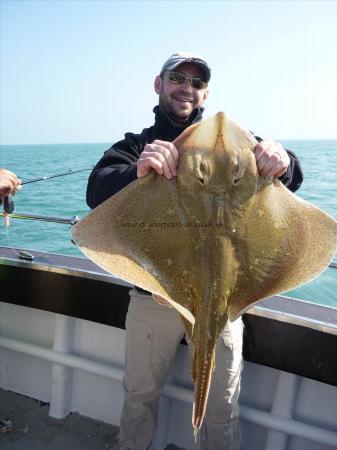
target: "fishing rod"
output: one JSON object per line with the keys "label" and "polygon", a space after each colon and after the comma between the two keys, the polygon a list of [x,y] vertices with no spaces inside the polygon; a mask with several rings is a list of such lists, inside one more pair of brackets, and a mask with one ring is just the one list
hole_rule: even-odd
{"label": "fishing rod", "polygon": [[[21,213],[20,214],[16,213],[8,213],[10,214],[10,218],[16,219],[35,220],[47,222],[57,223],[64,224],[73,225],[79,221],[79,217],[78,216],[74,216],[70,218],[51,216],[33,214]],[[0,216],[6,217],[6,212],[0,212]]]}
{"label": "fishing rod", "polygon": [[[23,219],[51,221],[57,223],[67,223],[74,224],[70,222],[73,219],[67,219],[51,217],[52,220],[48,220],[48,216],[44,216],[28,214],[14,214],[15,208],[14,202],[12,197],[13,196],[9,195],[4,198],[4,213],[1,213],[2,216],[9,214],[14,218]],[[95,167],[93,166],[78,170],[74,170],[70,169],[66,172],[51,175],[47,176],[39,177],[27,180],[21,182],[20,185],[23,185],[43,181],[51,179],[70,175],[91,170]]]}
{"label": "fishing rod", "polygon": [[89,168],[86,168],[74,171],[75,170],[70,169],[66,172],[61,173],[48,176],[45,176],[27,180],[20,183],[20,185],[23,185],[33,183],[50,179],[54,178],[59,177],[65,176],[82,172],[92,170],[94,166],[93,166]]}

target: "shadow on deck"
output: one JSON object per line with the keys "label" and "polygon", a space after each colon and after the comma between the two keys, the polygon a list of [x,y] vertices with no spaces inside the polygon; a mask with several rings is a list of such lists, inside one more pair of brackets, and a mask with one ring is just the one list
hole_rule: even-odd
{"label": "shadow on deck", "polygon": [[[112,450],[117,443],[118,427],[72,413],[63,419],[55,419],[48,416],[49,404],[21,395],[8,391],[0,389],[0,450]],[[164,450],[183,450],[173,445],[168,445]]]}

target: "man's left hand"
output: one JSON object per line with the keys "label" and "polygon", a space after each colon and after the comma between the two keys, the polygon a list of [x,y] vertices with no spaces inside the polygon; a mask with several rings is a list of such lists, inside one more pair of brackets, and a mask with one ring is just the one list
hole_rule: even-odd
{"label": "man's left hand", "polygon": [[288,154],[281,144],[275,141],[271,140],[264,140],[257,145],[254,150],[259,174],[266,177],[274,177],[272,176],[280,177],[286,172],[288,167],[290,163],[290,159]]}

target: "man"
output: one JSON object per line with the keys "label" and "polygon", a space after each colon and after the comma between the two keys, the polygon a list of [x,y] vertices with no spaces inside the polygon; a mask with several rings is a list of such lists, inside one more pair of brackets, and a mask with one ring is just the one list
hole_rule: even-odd
{"label": "man", "polygon": [[[87,193],[87,204],[94,208],[134,180],[147,175],[152,169],[169,180],[176,176],[179,163],[179,154],[172,141],[186,128],[202,119],[203,105],[207,98],[211,72],[207,63],[196,55],[185,53],[176,53],[165,62],[160,73],[155,79],[154,88],[159,97],[159,105],[154,108],[155,123],[152,127],[144,129],[141,134],[125,133],[125,139],[112,146],[97,164],[89,178]],[[130,294],[131,299],[126,321],[126,368],[124,380],[125,401],[121,419],[118,449],[146,450],[150,447],[156,424],[159,396],[184,331],[183,325],[176,311],[168,306],[162,299],[136,287]],[[216,350],[216,369],[213,376],[205,418],[200,433],[200,445],[203,450],[237,450],[241,448],[238,415],[238,401],[242,363],[242,321],[239,319],[232,323],[227,323],[219,339]],[[282,145],[273,141],[263,141],[259,138],[255,150],[258,171],[263,176],[278,176],[289,189],[296,191],[302,182],[302,173],[295,155],[283,149]]]}

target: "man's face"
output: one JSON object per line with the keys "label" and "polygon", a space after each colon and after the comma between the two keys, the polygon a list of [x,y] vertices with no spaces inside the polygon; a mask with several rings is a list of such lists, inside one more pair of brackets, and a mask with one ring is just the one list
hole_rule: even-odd
{"label": "man's face", "polygon": [[[157,76],[154,84],[156,93],[159,94],[159,104],[163,110],[167,113],[174,119],[179,122],[185,122],[195,107],[202,106],[206,99],[208,94],[208,90],[207,88],[199,90],[192,87],[191,83],[188,79],[182,84],[175,84],[169,80],[167,71],[165,72],[162,77]],[[185,74],[189,77],[198,77],[203,78],[203,74],[199,67],[190,63],[183,63],[174,70]]]}

